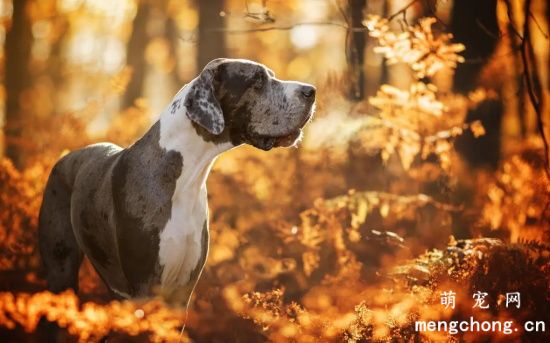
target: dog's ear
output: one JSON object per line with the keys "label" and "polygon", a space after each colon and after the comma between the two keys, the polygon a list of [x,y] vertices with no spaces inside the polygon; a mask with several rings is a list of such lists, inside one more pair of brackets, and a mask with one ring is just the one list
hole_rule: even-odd
{"label": "dog's ear", "polygon": [[225,125],[223,114],[220,104],[215,95],[214,83],[218,72],[219,61],[216,60],[209,63],[203,70],[199,76],[192,83],[186,96],[184,104],[188,118],[202,127],[212,134],[217,135],[221,133],[224,129]]}

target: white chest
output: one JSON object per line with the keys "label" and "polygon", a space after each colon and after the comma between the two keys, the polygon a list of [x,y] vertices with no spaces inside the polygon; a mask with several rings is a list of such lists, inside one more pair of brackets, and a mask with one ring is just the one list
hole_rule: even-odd
{"label": "white chest", "polygon": [[191,275],[197,266],[206,247],[202,247],[202,233],[208,212],[205,187],[191,187],[194,189],[179,189],[176,185],[176,192],[172,200],[172,205],[171,216],[160,236],[159,257],[159,263],[162,269],[161,280],[161,286],[181,286],[188,283]]}

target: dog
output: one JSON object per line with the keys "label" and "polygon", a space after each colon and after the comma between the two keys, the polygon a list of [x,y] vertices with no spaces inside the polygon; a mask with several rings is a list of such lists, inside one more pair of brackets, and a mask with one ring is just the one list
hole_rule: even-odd
{"label": "dog", "polygon": [[207,64],[198,77],[183,87],[144,136],[125,149],[110,143],[95,144],[67,154],[56,163],[49,176],[39,214],[39,248],[46,271],[49,290],[56,293],[71,288],[78,292],[78,270],[85,254],[106,285],[116,294],[124,298],[140,298],[160,296],[169,303],[186,306],[206,261],[209,243],[208,212],[206,181],[214,160],[223,152],[243,144],[248,144],[266,151],[276,147],[290,147],[302,138],[302,129],[313,116],[316,88],[311,85],[294,81],[283,81],[276,78],[273,71],[259,63],[240,59],[216,59]]}

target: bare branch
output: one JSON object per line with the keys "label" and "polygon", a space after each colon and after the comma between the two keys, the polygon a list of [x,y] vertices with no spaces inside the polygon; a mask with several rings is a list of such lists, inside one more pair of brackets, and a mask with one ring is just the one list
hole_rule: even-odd
{"label": "bare branch", "polygon": [[512,6],[510,0],[505,0],[505,1],[507,8],[507,13],[509,24],[509,26],[512,32],[515,35],[522,41],[523,41],[523,37],[519,32],[515,26],[514,23],[514,18],[512,12]]}
{"label": "bare branch", "polygon": [[436,6],[437,2],[435,2],[433,8],[430,4],[430,1],[428,0],[424,0],[425,6],[428,10],[428,12],[429,16],[434,17],[440,25],[441,24],[448,32],[449,28],[449,25],[442,20],[437,14],[436,11],[437,11]]}
{"label": "bare branch", "polygon": [[[344,40],[344,46],[347,47],[350,37],[350,28],[353,26],[349,24],[349,19],[347,15],[347,14],[340,4],[340,0],[334,0],[335,5],[340,13],[346,24],[346,34]],[[349,59],[349,54],[348,50],[344,47],[345,56],[347,62]]]}
{"label": "bare branch", "polygon": [[288,25],[276,26],[268,26],[256,28],[248,29],[230,29],[218,28],[210,29],[210,31],[222,31],[226,32],[230,34],[236,34],[256,32],[261,32],[279,30],[285,31],[287,30],[291,30],[296,27],[303,26],[330,26],[339,27],[347,30],[356,31],[365,31],[367,28],[362,28],[350,29],[346,24],[338,22],[302,22]]}
{"label": "bare branch", "polygon": [[536,18],[531,11],[530,13],[529,11],[529,15],[533,20],[533,21],[542,35],[548,40],[549,38],[549,36],[547,32],[545,32]]}
{"label": "bare branch", "polygon": [[488,36],[496,40],[501,38],[501,36],[502,36],[500,31],[496,33],[490,31],[479,19],[480,18],[476,18],[476,25],[484,31],[487,35]]}
{"label": "bare branch", "polygon": [[[531,0],[526,0],[524,6],[525,19],[523,29],[523,37],[521,41],[521,54],[524,67],[524,76],[530,101],[534,108],[536,114],[538,130],[544,144],[545,164],[545,170],[548,178],[550,179],[549,143],[545,132],[542,109],[542,91],[540,78],[538,74],[535,57],[530,35],[530,28],[529,24]],[[507,2],[509,5],[509,0]]]}
{"label": "bare branch", "polygon": [[[413,0],[401,9],[388,17],[387,19],[390,21],[394,19],[401,14],[404,16],[406,16],[406,11],[417,2],[419,1],[417,0]],[[406,23],[406,18],[405,21]]]}
{"label": "bare branch", "polygon": [[342,16],[342,17],[345,21],[347,25],[347,26],[351,26],[349,24],[349,20],[345,11],[340,4],[339,0],[335,0],[335,5]]}

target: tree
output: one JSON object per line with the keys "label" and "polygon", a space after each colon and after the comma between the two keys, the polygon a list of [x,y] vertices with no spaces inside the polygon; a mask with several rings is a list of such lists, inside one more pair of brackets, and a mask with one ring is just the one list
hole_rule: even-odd
{"label": "tree", "polygon": [[197,1],[199,13],[198,44],[197,69],[201,69],[210,61],[216,58],[225,57],[226,52],[225,45],[225,38],[224,33],[221,29],[223,26],[223,21],[220,15],[224,7],[224,0],[211,0],[209,1]]}
{"label": "tree", "polygon": [[352,99],[359,100],[363,98],[364,92],[364,82],[365,78],[364,73],[364,61],[366,42],[365,32],[360,28],[363,28],[363,11],[366,6],[366,0],[348,0],[348,11],[347,15],[349,23],[348,24],[350,28],[347,34],[346,47],[346,54],[350,75],[351,83],[349,94]]}
{"label": "tree", "polygon": [[[475,0],[461,0],[454,2],[451,14],[451,20],[450,29],[456,41],[465,45],[466,49],[464,53],[466,63],[459,64],[454,75],[453,90],[458,93],[466,94],[475,89],[479,86],[478,78],[482,69],[487,63],[494,51],[499,40],[499,32],[496,9],[497,4],[496,0],[479,1]],[[501,99],[488,99],[468,112],[465,121],[470,122],[480,119],[486,130],[486,135],[475,139],[471,133],[461,136],[457,141],[457,148],[472,166],[486,166],[492,168],[496,168],[500,159],[501,137],[501,126],[503,111],[503,105]]]}
{"label": "tree", "polygon": [[126,108],[133,106],[136,99],[138,99],[142,94],[143,87],[146,74],[146,64],[144,52],[146,48],[150,38],[147,33],[147,24],[151,10],[151,5],[145,1],[139,1],[137,12],[132,25],[132,33],[127,46],[127,65],[132,68],[132,77],[128,85],[124,96],[123,107]]}
{"label": "tree", "polygon": [[494,51],[499,40],[499,29],[497,21],[496,9],[497,1],[495,0],[480,1],[472,0],[462,0],[460,1],[454,1],[451,16],[450,29],[456,41],[465,45],[466,49],[464,53],[464,58],[468,61],[458,65],[454,77],[454,82],[453,86],[455,91],[465,94],[477,87],[477,81],[480,71],[487,62]]}
{"label": "tree", "polygon": [[27,10],[28,0],[17,0],[13,2],[13,10],[11,26],[6,34],[5,45],[5,62],[6,108],[6,124],[5,133],[7,144],[6,154],[14,163],[18,167],[22,167],[23,157],[22,152],[18,144],[21,138],[23,131],[21,125],[22,120],[28,115],[23,109],[21,105],[23,92],[30,85],[31,75],[29,69],[29,62],[31,54],[32,35],[30,18],[28,17]]}

